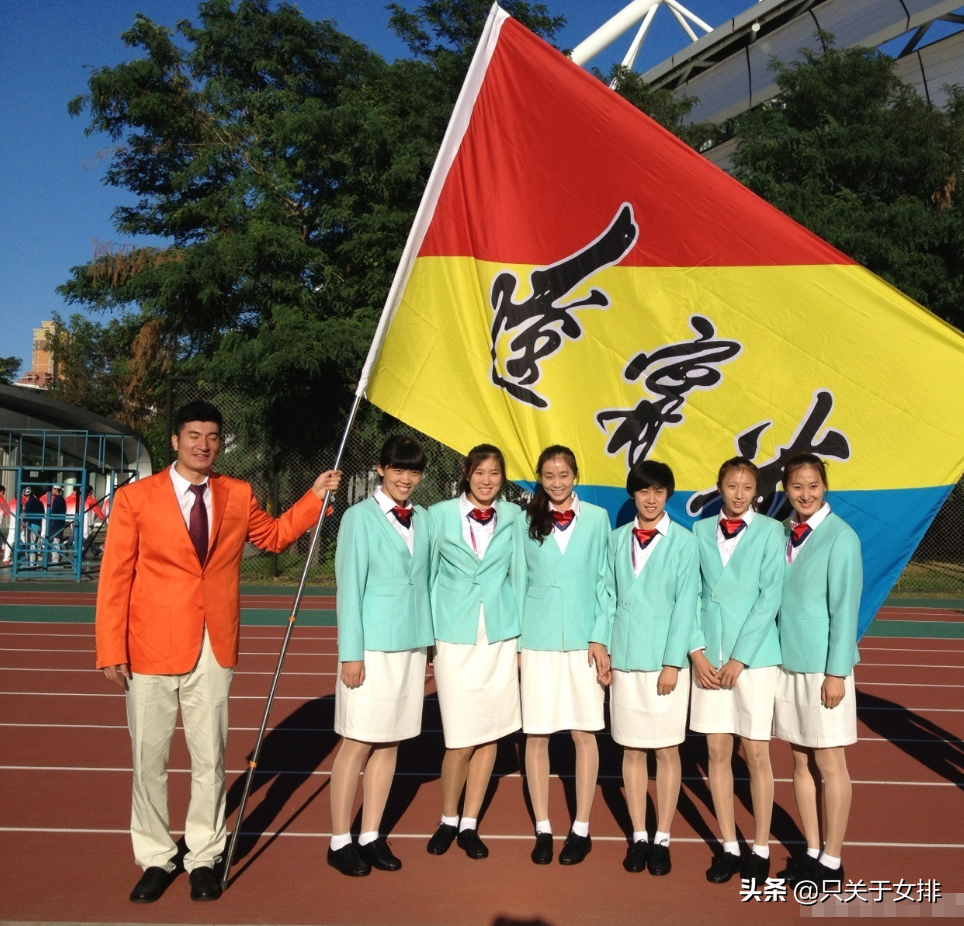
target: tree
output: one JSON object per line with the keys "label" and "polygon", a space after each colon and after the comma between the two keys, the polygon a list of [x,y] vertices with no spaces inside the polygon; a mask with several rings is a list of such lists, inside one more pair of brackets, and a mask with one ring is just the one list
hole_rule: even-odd
{"label": "tree", "polygon": [[20,358],[11,356],[9,357],[0,357],[0,384],[8,385],[13,383],[15,379],[22,362]]}
{"label": "tree", "polygon": [[802,62],[776,66],[779,98],[740,117],[733,130],[739,142],[734,159],[735,173],[749,188],[942,317],[961,327],[964,322],[964,231],[956,187],[964,153],[964,95],[955,88],[943,110],[933,106],[897,77],[894,60],[874,50],[859,48],[838,50],[827,35],[821,36],[829,46],[823,54],[805,50]]}

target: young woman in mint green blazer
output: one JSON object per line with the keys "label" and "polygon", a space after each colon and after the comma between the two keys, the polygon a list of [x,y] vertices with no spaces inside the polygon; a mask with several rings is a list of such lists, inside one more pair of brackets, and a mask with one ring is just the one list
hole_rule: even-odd
{"label": "young woman in mint green blazer", "polygon": [[[609,647],[612,675],[610,705],[611,731],[614,741],[623,747],[623,776],[633,833],[622,867],[635,874],[647,868],[652,875],[663,876],[671,872],[670,835],[681,784],[679,745],[685,738],[690,669],[687,657],[697,618],[699,579],[697,544],[691,532],[670,519],[664,508],[675,490],[675,477],[668,464],[644,459],[631,468],[625,486],[636,507],[635,520],[612,531],[608,544],[608,573],[612,621]],[[657,828],[651,845],[646,825],[649,750],[655,752]]]}
{"label": "young woman in mint green blazer", "polygon": [[[781,660],[776,617],[780,606],[785,566],[783,525],[754,511],[753,503],[758,491],[759,475],[756,465],[742,456],[725,461],[718,472],[717,488],[723,501],[720,515],[698,521],[693,528],[699,551],[701,579],[700,617],[691,653],[693,672],[690,718],[690,729],[707,735],[710,789],[723,840],[723,852],[716,856],[706,876],[711,883],[726,883],[738,872],[762,885],[769,874],[769,839],[774,787],[769,750],[776,684]],[[735,736],[742,738],[749,773],[755,831],[749,858],[742,860],[735,825],[732,760]]]}
{"label": "young woman in mint green blazer", "polygon": [[[329,790],[333,828],[327,863],[346,876],[368,875],[372,867],[392,872],[402,866],[378,831],[395,770],[398,742],[420,733],[427,647],[433,642],[430,596],[430,579],[437,550],[434,526],[426,509],[412,505],[409,498],[419,483],[426,461],[424,451],[412,438],[392,437],[383,445],[376,468],[382,481],[372,496],[351,507],[341,519],[336,550],[338,665],[335,695],[335,730],[342,738],[332,768]],[[365,769],[362,830],[356,847],[348,830],[362,765]]]}
{"label": "young woman in mint green blazer", "polygon": [[576,752],[576,815],[559,858],[561,864],[578,864],[590,851],[589,821],[598,773],[598,749],[594,732],[604,727],[604,685],[608,683],[608,604],[606,600],[606,554],[610,525],[608,514],[601,508],[580,501],[572,490],[579,473],[575,457],[570,448],[555,444],[542,451],[535,470],[540,483],[527,509],[527,526],[522,542],[526,563],[526,593],[522,616],[521,651],[522,715],[526,743],[525,755],[526,781],[535,818],[536,844],[530,857],[537,864],[548,864],[553,858],[551,826],[549,820],[549,734],[570,729]]}
{"label": "young woman in mint green blazer", "polygon": [[[845,756],[845,746],[857,741],[856,706],[853,670],[860,657],[857,650],[857,624],[862,585],[861,547],[857,535],[825,502],[828,483],[825,461],[810,453],[796,453],[785,462],[783,484],[794,513],[785,524],[786,562],[779,627],[783,663],[776,691],[774,735],[791,743],[794,762],[794,792],[807,844],[807,854],[793,857],[785,871],[778,874],[792,885],[804,879],[818,883],[844,881],[841,854],[852,798],[852,787]],[[825,841],[821,847],[814,765],[821,776],[825,810]]]}
{"label": "young woman in mint green blazer", "polygon": [[[439,553],[431,582],[436,653],[434,667],[446,748],[441,770],[442,818],[427,847],[430,854],[443,855],[454,840],[473,860],[487,857],[488,851],[478,834],[478,819],[496,757],[498,739],[521,728],[517,646],[525,581],[525,563],[519,530],[523,510],[513,504],[499,500],[506,465],[501,451],[490,443],[474,447],[465,459],[458,497],[432,506],[429,511],[437,532]],[[464,789],[465,794],[461,821],[458,806]]]}

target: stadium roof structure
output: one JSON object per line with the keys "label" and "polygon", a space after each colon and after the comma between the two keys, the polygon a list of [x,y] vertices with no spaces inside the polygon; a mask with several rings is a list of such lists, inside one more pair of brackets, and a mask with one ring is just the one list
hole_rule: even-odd
{"label": "stadium roof structure", "polygon": [[694,40],[683,49],[642,75],[653,88],[667,88],[698,99],[687,120],[723,122],[774,97],[777,92],[771,61],[790,63],[800,58],[803,49],[820,49],[820,31],[832,34],[838,47],[866,46],[875,48],[911,32],[907,42],[897,50],[898,75],[937,106],[948,98],[944,86],[964,82],[964,30],[926,43],[935,24],[964,25],[960,0],[762,0],[700,38],[683,24],[682,11],[692,24],[705,25],[674,0],[636,0],[573,50],[573,60],[583,63],[643,17],[643,24],[624,63],[633,59],[655,9],[665,3]]}

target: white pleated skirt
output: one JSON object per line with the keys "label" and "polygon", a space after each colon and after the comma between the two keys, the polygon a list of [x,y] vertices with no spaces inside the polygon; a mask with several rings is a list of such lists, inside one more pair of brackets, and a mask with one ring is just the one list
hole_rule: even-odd
{"label": "white pleated skirt", "polygon": [[773,721],[776,686],[780,671],[779,665],[753,669],[747,668],[742,671],[732,689],[704,689],[699,686],[695,672],[692,676],[690,715],[690,727],[693,731],[706,734],[715,733],[734,734],[748,739],[766,741],[770,740]]}
{"label": "white pleated skirt", "polygon": [[604,728],[604,708],[605,688],[597,680],[595,666],[588,663],[588,649],[564,652],[522,649],[521,689],[522,725],[524,733],[542,735],[564,730],[597,731]]}
{"label": "white pleated skirt", "polygon": [[365,679],[360,687],[351,690],[341,681],[341,662],[338,663],[335,693],[335,732],[344,737],[368,743],[392,742],[416,737],[420,733],[425,682],[426,647],[398,652],[364,651]]}
{"label": "white pleated skirt", "polygon": [[677,686],[669,695],[657,695],[657,683],[660,671],[633,671],[613,670],[610,703],[611,734],[615,742],[625,747],[645,749],[663,748],[680,744],[685,738],[687,709],[689,698],[690,672],[688,668],[679,670]]}
{"label": "white pleated skirt", "polygon": [[521,728],[521,715],[517,643],[515,638],[488,644],[484,621],[480,614],[478,634],[475,644],[458,644],[437,640],[434,670],[446,748],[462,748],[490,743]]}
{"label": "white pleated skirt", "polygon": [[824,673],[795,673],[780,667],[776,687],[773,735],[794,745],[815,748],[826,748],[849,745],[857,742],[856,704],[854,674],[845,677],[845,692],[843,700],[834,709],[828,709],[821,704],[821,687],[825,678]]}

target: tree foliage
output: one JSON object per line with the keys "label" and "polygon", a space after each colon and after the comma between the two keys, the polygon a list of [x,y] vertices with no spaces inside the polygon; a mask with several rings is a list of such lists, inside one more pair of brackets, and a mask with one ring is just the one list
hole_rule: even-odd
{"label": "tree foliage", "polygon": [[777,65],[778,99],[741,117],[734,130],[739,143],[734,160],[736,176],[761,196],[942,317],[961,327],[964,319],[962,210],[957,201],[957,183],[964,153],[964,95],[953,89],[948,104],[939,110],[897,77],[895,60],[864,47],[840,50],[830,46],[823,54],[806,50],[803,60],[791,65]]}
{"label": "tree foliage", "polygon": [[11,356],[7,357],[0,357],[0,384],[8,385],[14,382],[18,371],[22,363],[21,358]]}

